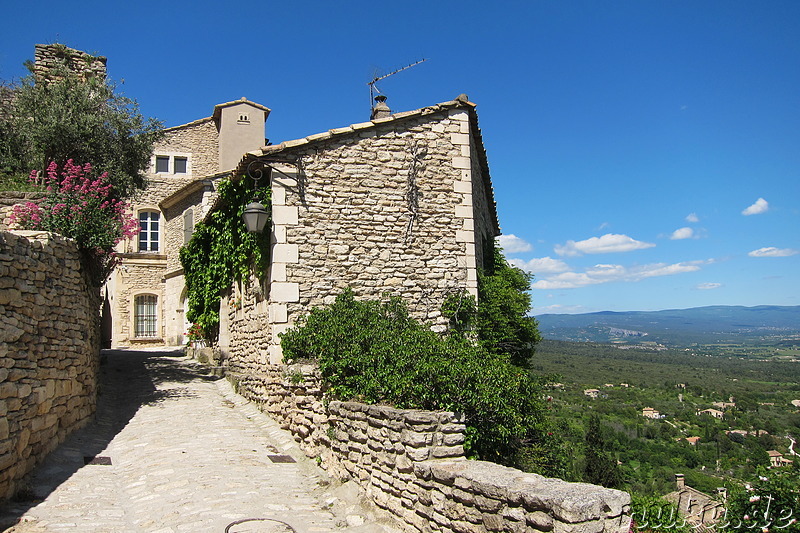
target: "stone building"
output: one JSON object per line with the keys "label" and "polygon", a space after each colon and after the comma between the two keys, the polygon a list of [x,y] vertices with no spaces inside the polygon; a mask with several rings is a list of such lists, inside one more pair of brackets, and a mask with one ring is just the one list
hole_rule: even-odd
{"label": "stone building", "polygon": [[477,297],[477,274],[499,230],[487,161],[474,105],[463,94],[454,100],[412,111],[392,114],[387,109],[369,121],[248,152],[234,173],[239,178],[254,161],[269,171],[272,191],[272,256],[268,279],[245,286],[235,285],[222,301],[219,345],[229,358],[228,371],[241,375],[258,375],[266,364],[281,362],[280,334],[311,308],[329,303],[348,286],[360,298],[379,298],[387,293],[403,297],[414,317],[444,328],[439,308],[448,294],[465,291]]}
{"label": "stone building", "polygon": [[132,201],[133,214],[141,223],[138,237],[119,244],[119,256],[122,261],[106,285],[103,325],[105,344],[117,347],[151,345],[177,345],[184,342],[184,333],[188,328],[184,316],[186,296],[178,250],[191,236],[195,223],[205,216],[215,197],[215,183],[222,177],[230,174],[245,152],[264,145],[265,123],[270,111],[266,106],[242,99],[216,105],[211,116],[165,130],[165,138],[155,145],[148,174],[149,186]]}
{"label": "stone building", "polygon": [[691,487],[685,484],[684,474],[675,474],[676,490],[666,495],[664,499],[676,505],[679,512],[686,522],[694,528],[703,530],[703,526],[711,526],[722,518],[725,512],[725,489],[721,488],[717,490],[716,498]]}
{"label": "stone building", "polygon": [[121,263],[107,284],[104,324],[106,343],[114,347],[182,344],[189,326],[185,318],[187,296],[178,250],[190,238],[195,224],[206,216],[214,204],[216,182],[234,170],[234,179],[239,179],[253,161],[269,172],[272,191],[272,261],[268,279],[246,287],[235,286],[222,298],[220,348],[248,368],[280,361],[279,335],[313,306],[329,303],[348,285],[361,297],[378,297],[387,293],[404,296],[415,317],[430,321],[436,328],[441,304],[446,295],[463,290],[477,296],[477,271],[499,230],[491,183],[474,105],[463,95],[455,100],[408,112],[392,114],[384,103],[372,120],[272,146],[264,146],[264,125],[270,109],[244,99],[215,106],[213,116],[166,130],[166,138],[155,147],[149,174],[150,186],[132,204],[141,229],[138,237],[120,246]]}

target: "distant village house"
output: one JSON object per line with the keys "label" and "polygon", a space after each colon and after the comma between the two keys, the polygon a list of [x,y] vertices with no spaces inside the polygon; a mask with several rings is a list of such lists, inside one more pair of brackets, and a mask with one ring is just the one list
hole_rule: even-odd
{"label": "distant village house", "polygon": [[724,413],[716,409],[712,409],[708,409],[702,410],[697,411],[696,416],[708,415],[718,419],[724,419]]}

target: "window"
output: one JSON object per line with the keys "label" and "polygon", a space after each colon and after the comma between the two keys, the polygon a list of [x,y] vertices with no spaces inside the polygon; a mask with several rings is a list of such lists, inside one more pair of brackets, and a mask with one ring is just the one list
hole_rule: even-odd
{"label": "window", "polygon": [[154,156],[154,171],[158,174],[187,174],[191,172],[190,154],[176,153],[163,154]]}
{"label": "window", "polygon": [[241,123],[249,123],[249,115],[245,113],[240,113],[238,118],[238,122]]}
{"label": "window", "polygon": [[139,213],[139,222],[140,226],[138,251],[142,252],[155,252],[159,251],[159,231],[160,213],[156,211],[143,211]]}
{"label": "window", "polygon": [[170,157],[168,156],[156,156],[156,173],[169,173],[169,167]]}
{"label": "window", "polygon": [[187,173],[187,163],[188,161],[186,157],[175,157],[174,162],[174,173],[179,175],[179,173],[183,174]]}
{"label": "window", "polygon": [[134,332],[136,338],[151,338],[157,336],[157,297],[154,295],[140,295],[135,297],[134,312]]}
{"label": "window", "polygon": [[185,212],[183,216],[184,228],[184,244],[188,243],[192,236],[194,228],[194,214],[191,208]]}

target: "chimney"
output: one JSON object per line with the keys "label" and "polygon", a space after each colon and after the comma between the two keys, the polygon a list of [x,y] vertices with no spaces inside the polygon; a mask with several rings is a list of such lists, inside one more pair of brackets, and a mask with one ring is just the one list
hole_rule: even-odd
{"label": "chimney", "polygon": [[385,95],[379,95],[375,97],[376,104],[373,106],[371,114],[371,120],[390,117],[391,111],[387,104],[385,103],[387,98]]}
{"label": "chimney", "polygon": [[685,488],[685,485],[684,474],[675,474],[675,479],[676,485],[679,490]]}

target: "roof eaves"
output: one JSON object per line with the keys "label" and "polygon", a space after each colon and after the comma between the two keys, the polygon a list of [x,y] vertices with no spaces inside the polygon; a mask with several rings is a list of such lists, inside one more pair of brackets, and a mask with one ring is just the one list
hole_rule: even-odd
{"label": "roof eaves", "polygon": [[213,117],[207,117],[200,119],[184,124],[167,128],[161,131],[167,132],[180,129],[197,125],[213,120]]}

